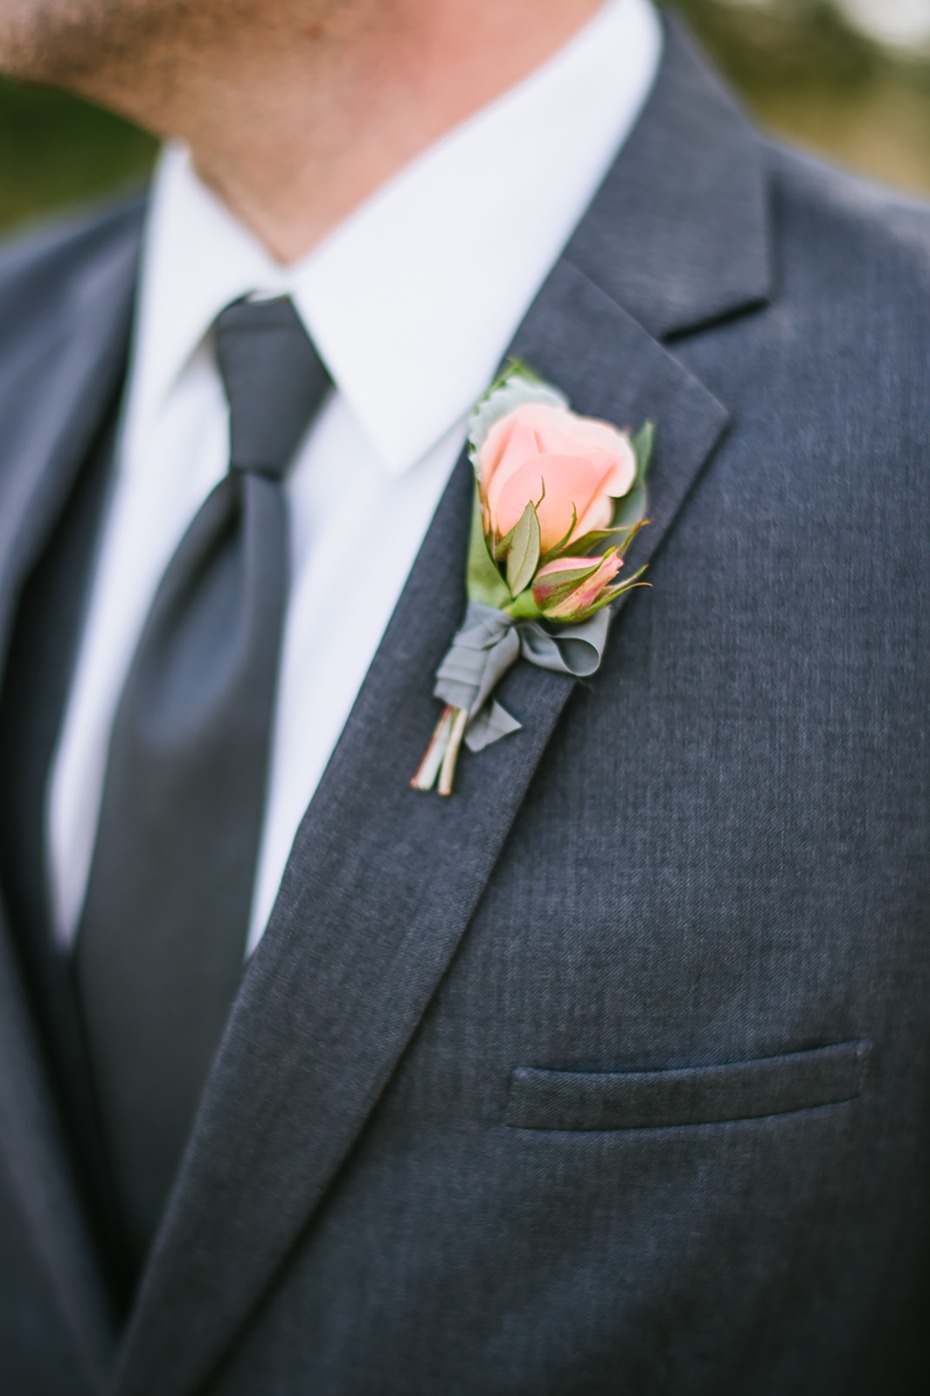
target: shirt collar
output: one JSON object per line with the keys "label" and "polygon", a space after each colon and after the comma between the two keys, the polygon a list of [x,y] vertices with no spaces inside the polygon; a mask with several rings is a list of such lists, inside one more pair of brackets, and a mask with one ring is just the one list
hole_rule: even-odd
{"label": "shirt collar", "polygon": [[552,60],[442,138],[378,191],[302,261],[283,268],[199,179],[184,148],[167,147],[157,172],[145,246],[130,409],[136,424],[156,412],[223,307],[246,292],[290,293],[335,382],[390,474],[404,472],[461,419],[485,390],[530,302],[578,221],[639,114],[658,67],[662,30],[648,0],[609,0]]}

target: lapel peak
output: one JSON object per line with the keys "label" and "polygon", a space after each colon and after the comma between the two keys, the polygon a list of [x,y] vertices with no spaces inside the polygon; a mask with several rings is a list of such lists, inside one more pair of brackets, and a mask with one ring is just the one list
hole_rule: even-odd
{"label": "lapel peak", "polygon": [[566,250],[566,256],[656,337],[665,340],[767,302],[771,287],[768,188],[758,137],[730,96],[704,64],[680,21],[664,14],[664,55],[646,108]]}

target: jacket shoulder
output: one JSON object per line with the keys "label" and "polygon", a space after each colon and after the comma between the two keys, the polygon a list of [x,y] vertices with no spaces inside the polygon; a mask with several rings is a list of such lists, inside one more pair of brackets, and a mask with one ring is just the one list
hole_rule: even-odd
{"label": "jacket shoulder", "polygon": [[69,307],[72,297],[95,266],[105,266],[112,258],[125,255],[128,246],[139,243],[147,204],[147,194],[135,193],[116,202],[52,221],[18,235],[0,248],[0,316],[4,339],[14,338],[34,324],[37,317],[58,315]]}
{"label": "jacket shoulder", "polygon": [[767,144],[771,173],[771,268],[774,299],[770,322],[783,354],[794,355],[818,381],[836,384],[836,400],[849,404],[850,394],[872,405],[875,430],[891,431],[896,440],[930,439],[930,395],[927,391],[927,366],[930,361],[930,207],[783,147]]}
{"label": "jacket shoulder", "polygon": [[844,303],[887,297],[911,318],[915,313],[925,318],[930,300],[930,203],[900,194],[782,145],[766,141],[764,145],[770,169],[776,246],[784,272],[819,277],[825,292],[844,292]]}

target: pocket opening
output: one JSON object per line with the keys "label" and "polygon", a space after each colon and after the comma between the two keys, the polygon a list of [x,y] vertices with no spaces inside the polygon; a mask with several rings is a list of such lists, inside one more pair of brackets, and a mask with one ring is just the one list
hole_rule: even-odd
{"label": "pocket opening", "polygon": [[850,1101],[859,1096],[864,1088],[872,1042],[865,1038],[813,1049],[716,1065],[643,1072],[593,1073],[518,1066],[512,1071],[505,1119],[508,1126],[521,1129],[575,1131],[630,1130],[726,1122],[764,1117]]}

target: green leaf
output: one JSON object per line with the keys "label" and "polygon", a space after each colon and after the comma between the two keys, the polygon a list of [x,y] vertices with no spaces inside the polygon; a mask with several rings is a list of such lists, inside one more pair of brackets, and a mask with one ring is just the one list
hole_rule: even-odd
{"label": "green leaf", "polygon": [[631,439],[631,443],[636,459],[637,468],[635,480],[635,484],[641,484],[644,480],[650,464],[655,442],[655,424],[651,421],[647,421]]}
{"label": "green leaf", "polygon": [[485,401],[513,378],[517,378],[534,383],[542,382],[538,374],[520,359],[514,356],[508,356],[492,383],[483,395],[479,402]]}
{"label": "green leaf", "polygon": [[523,591],[532,580],[539,562],[540,550],[540,527],[534,504],[530,502],[526,507],[514,531],[514,536],[507,559],[506,578],[511,595],[515,597]]}
{"label": "green leaf", "polygon": [[613,522],[614,528],[628,529],[640,524],[644,521],[647,510],[647,498],[645,486],[641,481],[633,485],[627,495],[617,500],[614,515]]}
{"label": "green leaf", "polygon": [[[602,555],[592,552],[607,540],[615,540],[614,545],[622,555],[626,552],[635,534],[649,520],[643,520],[629,525],[615,526],[605,529],[589,531],[561,550],[560,558]],[[550,560],[549,554],[544,561]]]}
{"label": "green leaf", "polygon": [[501,610],[511,600],[511,595],[488,549],[484,531],[480,498],[476,481],[466,573],[467,598]]}
{"label": "green leaf", "polygon": [[648,519],[644,519],[623,530],[625,534],[624,540],[618,545],[618,551],[621,557],[625,557],[635,537],[642,528],[648,526],[652,521]]}
{"label": "green leaf", "polygon": [[592,530],[582,535],[561,550],[560,557],[568,558],[588,555],[591,549],[598,547],[603,542],[619,533],[625,533],[625,529],[608,528],[601,530]]}
{"label": "green leaf", "polygon": [[614,526],[628,528],[640,523],[645,519],[648,507],[645,479],[653,454],[655,439],[655,424],[648,420],[630,440],[636,461],[636,472],[633,484],[627,494],[616,501],[613,522]]}
{"label": "green leaf", "polygon": [[511,530],[498,541],[494,547],[494,559],[499,563],[506,562],[508,556],[513,543],[516,530],[516,525]]}
{"label": "green leaf", "polygon": [[505,381],[512,377],[517,377],[532,383],[543,383],[544,381],[536,371],[524,361],[516,356],[509,356],[503,373],[500,377],[500,381]]}

